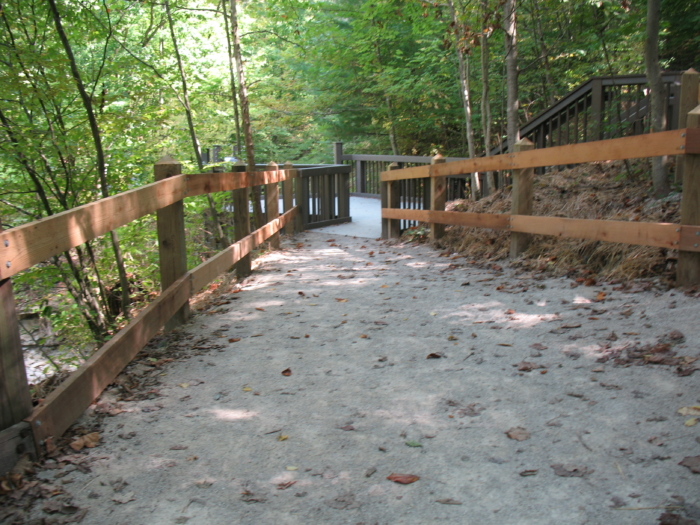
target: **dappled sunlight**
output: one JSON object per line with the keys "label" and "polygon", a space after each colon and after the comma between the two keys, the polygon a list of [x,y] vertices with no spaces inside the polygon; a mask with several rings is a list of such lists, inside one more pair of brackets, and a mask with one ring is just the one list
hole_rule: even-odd
{"label": "dappled sunlight", "polygon": [[584,297],[577,295],[572,301],[573,304],[591,304],[593,301]]}
{"label": "dappled sunlight", "polygon": [[207,410],[217,419],[228,421],[233,421],[244,420],[254,418],[259,416],[258,412],[240,409],[225,409],[216,408]]}
{"label": "dappled sunlight", "polygon": [[460,311],[451,313],[445,316],[446,318],[453,317],[465,318],[479,324],[484,323],[503,323],[511,326],[523,328],[530,328],[544,322],[555,320],[560,317],[556,314],[534,314],[518,312],[509,313],[509,310],[504,310],[505,306],[501,301],[490,301],[482,303],[473,303],[461,306]]}

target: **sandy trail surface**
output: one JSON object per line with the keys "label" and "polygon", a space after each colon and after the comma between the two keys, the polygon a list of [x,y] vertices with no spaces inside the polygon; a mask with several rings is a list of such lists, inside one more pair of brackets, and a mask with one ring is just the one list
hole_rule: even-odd
{"label": "sandy trail surface", "polygon": [[[242,284],[221,286],[219,295],[183,329],[147,349],[150,354],[131,365],[124,377],[142,377],[152,391],[132,399],[116,386],[104,394],[101,405],[124,411],[101,421],[101,446],[80,452],[89,471],[70,464],[41,472],[40,476],[70,492],[76,506],[89,509],[82,524],[309,524],[313,523],[384,524],[468,523],[481,524],[654,524],[667,506],[688,518],[700,519],[700,477],[679,462],[700,455],[699,425],[689,427],[678,409],[700,404],[700,372],[688,375],[700,353],[700,314],[697,297],[637,285],[625,291],[608,284],[585,286],[568,279],[539,278],[504,267],[480,268],[461,258],[446,257],[427,246],[392,245],[369,239],[309,232],[283,239],[283,248],[259,258],[257,271]],[[399,484],[387,479],[392,473],[419,476],[412,484]],[[174,361],[154,367],[169,355]]]}

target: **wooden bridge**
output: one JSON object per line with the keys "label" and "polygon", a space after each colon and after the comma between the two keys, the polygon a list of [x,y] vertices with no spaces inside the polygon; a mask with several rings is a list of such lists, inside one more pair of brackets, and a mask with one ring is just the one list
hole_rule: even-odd
{"label": "wooden bridge", "polygon": [[[348,221],[349,167],[310,168],[287,165],[282,169],[270,165],[266,171],[188,174],[180,174],[180,164],[167,157],[156,163],[154,183],[0,233],[0,470],[7,471],[25,451],[41,455],[52,441],[61,436],[159,330],[187,323],[190,297],[235,264],[242,275],[250,271],[250,251],[268,239],[272,248],[278,247],[280,232],[291,233],[314,225]],[[520,141],[511,153],[487,157],[450,161],[437,156],[430,165],[403,168],[397,163],[379,174],[383,203],[382,217],[384,238],[399,237],[403,220],[430,223],[432,239],[440,239],[446,224],[511,230],[511,255],[522,253],[532,233],[655,246],[679,250],[677,283],[681,285],[700,284],[700,105],[697,74],[685,75],[681,98],[693,102],[682,129],[537,149],[527,138]],[[155,211],[157,218],[162,293],[35,408],[31,405],[10,278],[29,267]],[[616,221],[585,220],[531,216],[534,168],[596,161],[676,155],[684,170],[681,224],[656,224]],[[183,198],[222,191],[237,191],[236,242],[193,269],[186,268]],[[445,212],[448,177],[493,170],[513,170],[513,206],[511,214],[485,214]],[[247,188],[264,185],[267,223],[250,233]],[[425,192],[419,201],[404,191],[419,180]],[[283,214],[279,209],[281,184]]]}

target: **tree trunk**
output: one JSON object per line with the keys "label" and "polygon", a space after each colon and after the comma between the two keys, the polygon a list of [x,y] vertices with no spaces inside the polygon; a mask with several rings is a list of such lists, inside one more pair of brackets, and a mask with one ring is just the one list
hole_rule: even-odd
{"label": "tree trunk", "polygon": [[388,94],[385,98],[388,113],[389,121],[389,137],[393,155],[399,155],[399,151],[397,142],[396,135],[395,127],[393,117],[393,113],[390,96],[389,98]]}
{"label": "tree trunk", "polygon": [[518,91],[518,72],[515,0],[506,0],[504,6],[504,13],[503,26],[505,34],[505,62],[506,70],[507,104],[506,108],[507,126],[508,152],[512,151],[515,144],[519,139],[519,127],[518,112],[519,108]]}
{"label": "tree trunk", "polygon": [[[237,72],[242,120],[246,148],[247,170],[250,172],[255,171],[255,162],[253,138],[249,109],[249,104],[244,66],[242,58],[237,15],[236,0],[230,0],[231,16],[231,31],[233,39],[233,49]],[[260,198],[260,188],[256,186],[252,188],[254,214],[255,218],[255,228],[260,228],[263,224],[263,219]]]}
{"label": "tree trunk", "polygon": [[[165,5],[169,28],[180,75],[183,92],[183,96],[182,100],[186,115],[189,132],[199,171],[202,172],[204,166],[202,158],[200,145],[197,138],[189,99],[189,95],[186,77],[183,63],[181,57],[174,28],[174,23],[172,18],[169,0],[165,0]],[[211,216],[216,229],[216,244],[221,247],[229,246],[230,242],[223,230],[215,204],[211,194],[207,193],[208,204]]]}
{"label": "tree trunk", "polygon": [[[102,197],[106,199],[109,195],[107,180],[107,170],[100,130],[94,112],[91,98],[82,81],[71,46],[63,27],[60,15],[55,0],[48,0],[49,5],[57,32],[69,61],[71,72],[87,115],[94,144],[96,149],[97,167]],[[122,289],[121,299],[122,305],[122,312],[125,318],[129,319],[129,307],[130,301],[129,284],[121,252],[117,233],[113,229],[110,233],[111,242],[117,265],[118,272]]]}
{"label": "tree trunk", "polygon": [[239,108],[235,77],[236,75],[236,70],[234,64],[234,58],[233,49],[229,27],[229,16],[226,9],[226,2],[223,2],[222,5],[225,28],[227,39],[227,45],[229,64],[232,102],[234,110],[234,114],[236,133],[236,155],[240,155],[241,149],[241,137]]}
{"label": "tree trunk", "polygon": [[[647,0],[647,21],[646,25],[647,33],[645,49],[645,60],[646,72],[651,94],[651,132],[659,132],[664,130],[666,126],[666,117],[664,105],[664,88],[659,61],[659,44],[658,40],[660,11],[660,0]],[[667,157],[652,157],[652,178],[655,198],[661,198],[667,196],[670,190],[666,165]]]}
{"label": "tree trunk", "polygon": [[[488,35],[488,28],[486,24],[488,17],[488,0],[482,0],[481,4],[482,8],[481,58],[482,88],[481,113],[485,156],[490,156],[491,124],[492,126],[489,87],[489,60]],[[493,171],[486,172],[486,184],[489,191],[495,188]],[[472,176],[472,187],[476,187],[473,182],[476,180],[478,186],[479,181],[478,174],[474,173]],[[480,193],[484,194],[483,189]]]}
{"label": "tree trunk", "polygon": [[475,156],[474,139],[472,120],[471,99],[471,93],[468,56],[463,51],[460,47],[460,39],[459,22],[453,0],[448,0],[448,4],[450,8],[452,22],[454,26],[455,50],[458,61],[458,69],[460,85],[460,92],[465,118],[465,122],[468,151],[468,155],[471,159]]}

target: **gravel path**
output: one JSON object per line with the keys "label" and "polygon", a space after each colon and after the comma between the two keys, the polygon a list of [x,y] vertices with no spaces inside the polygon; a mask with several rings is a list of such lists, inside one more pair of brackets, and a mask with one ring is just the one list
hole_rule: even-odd
{"label": "gravel path", "polygon": [[[676,413],[680,408],[700,404],[700,372],[686,376],[699,354],[700,318],[697,299],[676,291],[615,290],[613,285],[581,286],[569,279],[546,279],[498,268],[480,269],[462,258],[445,257],[426,246],[391,245],[372,240],[309,232],[283,240],[283,250],[265,255],[240,292],[227,288],[209,310],[199,314],[169,342],[187,354],[162,368],[149,367],[170,350],[163,345],[129,372],[160,381],[148,400],[119,402],[116,387],[102,399],[125,411],[103,421],[101,445],[87,452],[90,473],[64,467],[40,473],[71,492],[77,506],[89,509],[83,524],[428,524],[654,524],[667,506],[692,519],[700,519],[699,476],[678,462],[700,454],[699,426],[684,426],[689,417]],[[393,473],[420,477],[409,485],[386,479]]]}

